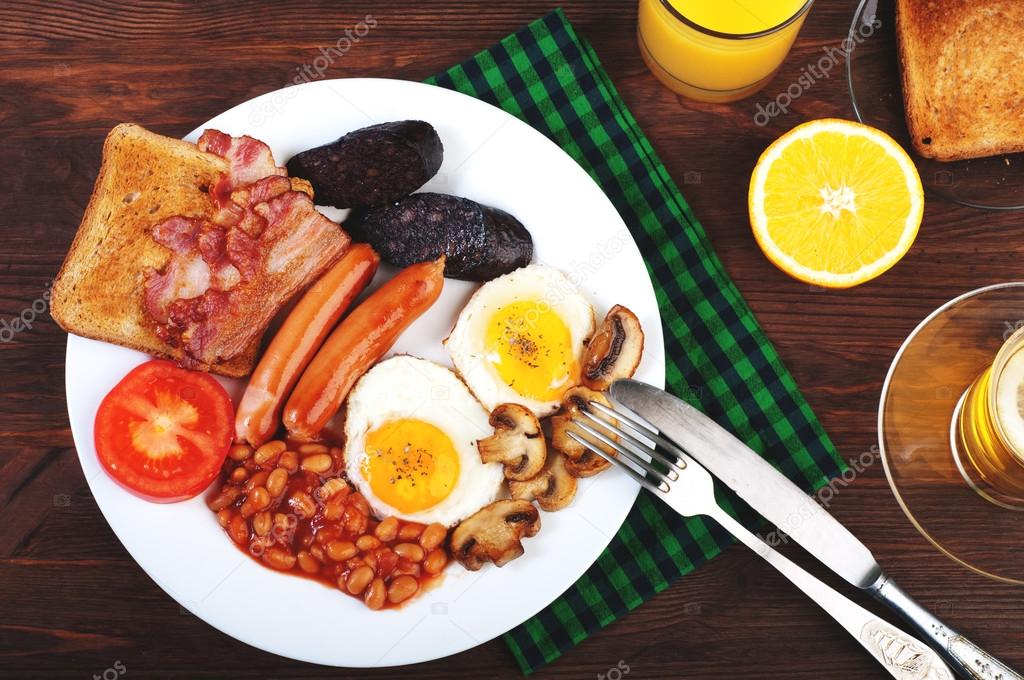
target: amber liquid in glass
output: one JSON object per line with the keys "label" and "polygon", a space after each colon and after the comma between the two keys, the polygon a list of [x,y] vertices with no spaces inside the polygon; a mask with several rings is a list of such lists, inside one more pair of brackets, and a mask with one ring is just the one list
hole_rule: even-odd
{"label": "amber liquid in glass", "polygon": [[962,398],[956,420],[953,444],[965,477],[980,494],[1001,505],[1024,509],[1024,334],[1019,331],[1008,339],[998,354],[994,363],[982,373],[968,389]]}

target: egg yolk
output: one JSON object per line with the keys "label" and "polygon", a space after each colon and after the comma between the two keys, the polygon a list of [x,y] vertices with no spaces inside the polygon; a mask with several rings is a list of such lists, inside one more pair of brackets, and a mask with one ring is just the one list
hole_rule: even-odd
{"label": "egg yolk", "polygon": [[414,513],[432,507],[448,496],[458,481],[460,464],[456,449],[447,434],[432,424],[411,417],[387,422],[366,434],[365,453],[361,466],[363,477],[380,500],[402,513]]}
{"label": "egg yolk", "polygon": [[579,368],[573,351],[572,338],[568,327],[548,303],[541,301],[520,301],[503,306],[494,313],[488,323],[484,341],[486,357],[503,382],[520,395],[542,401],[559,400],[566,389],[578,382]]}

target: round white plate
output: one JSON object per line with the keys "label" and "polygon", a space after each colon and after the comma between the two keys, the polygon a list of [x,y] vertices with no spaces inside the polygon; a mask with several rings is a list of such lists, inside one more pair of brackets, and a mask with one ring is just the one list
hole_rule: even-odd
{"label": "round white plate", "polygon": [[[494,638],[534,615],[570,587],[599,556],[626,517],[639,488],[616,469],[583,481],[572,505],[559,513],[542,513],[542,531],[525,542],[526,555],[501,569],[491,566],[474,573],[452,564],[441,583],[399,610],[372,612],[352,598],[319,583],[270,570],[245,555],[229,541],[201,497],[166,506],[143,501],[117,486],[99,467],[93,444],[93,422],[100,400],[145,354],[71,335],[68,342],[66,376],[68,411],[78,455],[93,495],[110,526],[137,563],[178,603],[225,633],[263,650],[300,660],[337,666],[367,667],[416,663],[460,652]],[[193,140],[208,126],[235,135],[249,134],[269,144],[280,164],[297,152],[329,142],[354,129],[389,120],[424,119],[435,126],[444,144],[444,165],[424,189],[465,196],[510,212],[526,225],[535,241],[535,260],[566,272],[594,304],[599,319],[616,302],[636,312],[646,333],[646,351],[636,377],[659,387],[665,382],[662,330],[654,294],[643,260],[618,213],[585,171],[540,133],[494,106],[449,90],[412,82],[380,79],[347,79],[314,82],[268,93],[233,108],[197,128],[187,139]],[[394,350],[451,365],[441,343],[476,285],[447,279],[441,299],[401,337]],[[244,385],[241,381],[223,380],[236,399]],[[384,266],[377,280],[394,273]],[[323,210],[337,220],[340,211]]]}

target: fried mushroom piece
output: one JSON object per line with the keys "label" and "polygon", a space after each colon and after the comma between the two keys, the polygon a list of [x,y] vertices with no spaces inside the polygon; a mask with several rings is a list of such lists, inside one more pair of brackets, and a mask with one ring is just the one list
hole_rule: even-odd
{"label": "fried mushroom piece", "polygon": [[536,476],[526,481],[509,481],[508,486],[511,496],[515,499],[536,501],[543,511],[553,512],[561,509],[569,505],[575,496],[578,483],[576,478],[567,471],[565,456],[557,452],[553,452],[548,458],[547,462],[542,472]]}
{"label": "fried mushroom piece", "polygon": [[582,456],[575,460],[567,459],[565,465],[567,471],[572,477],[579,478],[591,477],[602,472],[610,467],[610,463],[599,455],[587,449]]}
{"label": "fried mushroom piece", "polygon": [[460,523],[452,532],[450,538],[450,550],[453,557],[468,570],[475,571],[490,561],[500,567],[522,555],[524,551],[521,540],[538,534],[541,525],[539,511],[530,501],[506,499],[491,503]]}
{"label": "fried mushroom piece", "polygon": [[[592,476],[610,467],[610,463],[567,434],[571,432],[591,442],[591,437],[578,428],[572,426],[573,417],[586,421],[579,413],[583,411],[589,413],[595,411],[588,402],[593,401],[611,408],[611,404],[603,394],[583,386],[576,386],[565,393],[560,411],[551,417],[551,447],[564,454],[567,459],[565,465],[568,472],[575,477],[587,477]],[[595,442],[594,446],[601,446],[603,450],[614,456],[613,451]],[[606,433],[612,439],[618,438]]]}
{"label": "fried mushroom piece", "polygon": [[644,333],[636,316],[632,311],[622,305],[615,305],[607,314],[597,331],[591,339],[584,354],[582,370],[582,381],[585,386],[598,391],[606,391],[614,380],[632,377],[641,359],[644,347]]}
{"label": "fried mushroom piece", "polygon": [[489,422],[495,431],[492,436],[477,441],[477,448],[483,463],[503,463],[505,477],[510,480],[524,481],[535,477],[543,468],[547,455],[547,448],[540,425],[535,415],[528,409],[518,404],[507,403],[498,405],[490,415]]}

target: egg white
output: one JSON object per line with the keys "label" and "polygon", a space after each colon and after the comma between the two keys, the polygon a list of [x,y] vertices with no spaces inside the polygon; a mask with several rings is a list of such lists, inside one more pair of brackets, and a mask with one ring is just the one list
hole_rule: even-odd
{"label": "egg white", "polygon": [[[503,480],[502,464],[481,462],[476,444],[478,440],[494,434],[486,412],[462,382],[451,370],[426,360],[401,354],[378,363],[357,382],[347,399],[345,458],[348,478],[365,497],[377,517],[395,516],[406,520],[427,523],[438,522],[450,527],[496,499]],[[366,453],[365,440],[367,434],[388,422],[405,418],[421,420],[441,429],[451,440],[459,459],[460,471],[455,485],[449,495],[432,507],[413,513],[403,513],[377,497],[361,470]]]}
{"label": "egg white", "polygon": [[[530,301],[547,304],[552,312],[558,315],[569,331],[572,350],[577,362],[581,362],[585,344],[595,330],[594,310],[582,293],[562,272],[546,266],[534,264],[489,281],[477,290],[460,313],[454,328],[445,343],[456,369],[474,394],[489,411],[502,403],[516,403],[527,407],[539,417],[548,415],[559,409],[559,400],[544,401],[522,395],[503,380],[486,356],[485,341],[488,322],[496,311],[511,303]],[[567,384],[567,389],[575,385]]]}

